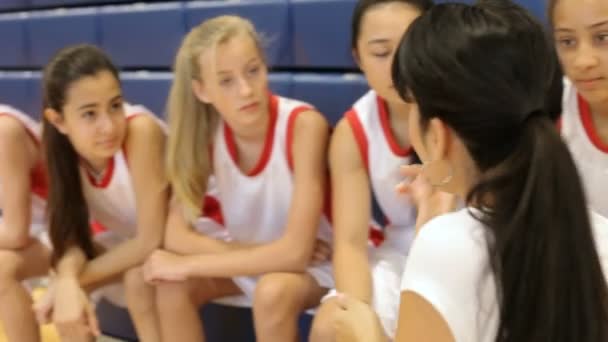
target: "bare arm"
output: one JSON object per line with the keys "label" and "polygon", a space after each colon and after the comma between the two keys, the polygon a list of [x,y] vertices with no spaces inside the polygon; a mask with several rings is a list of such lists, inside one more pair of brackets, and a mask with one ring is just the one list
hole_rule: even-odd
{"label": "bare arm", "polygon": [[332,185],[332,195],[334,234],[334,249],[333,260],[336,286],[337,290],[367,303],[371,302],[372,294],[371,275],[369,270],[368,251],[369,224],[371,211],[370,200],[370,185],[367,172],[351,128],[347,120],[343,119],[337,126],[331,141],[329,154]]}
{"label": "bare arm", "polygon": [[254,275],[277,271],[290,272],[303,272],[309,264],[313,250],[323,205],[323,200],[326,187],[326,146],[328,138],[328,126],[326,120],[319,113],[310,111],[301,113],[296,120],[294,131],[293,153],[294,161],[294,192],[284,233],[281,238],[263,245],[216,254],[208,254],[186,257],[184,262],[190,276],[205,277],[229,277],[239,275]]}
{"label": "bare arm", "polygon": [[176,201],[172,201],[169,212],[165,234],[165,240],[164,247],[169,251],[184,255],[220,253],[246,248],[248,247],[243,244],[228,242],[209,237],[194,230],[192,226],[184,216],[182,211],[179,205]]}
{"label": "bare arm", "polygon": [[165,175],[163,159],[164,159],[165,136],[161,129],[154,119],[147,116],[142,116],[129,121],[126,142],[126,147],[137,206],[137,232],[136,236],[88,262],[80,277],[81,285],[87,287],[116,276],[128,269],[142,263],[153,250],[160,246],[167,215],[168,197],[168,182]]}
{"label": "bare arm", "polygon": [[431,304],[422,297],[414,292],[408,291],[404,291],[401,295],[399,317],[395,342],[402,342],[430,341],[439,342],[454,342],[455,340],[447,323]]}
{"label": "bare arm", "polygon": [[2,184],[2,191],[0,195],[0,202],[2,206],[2,222],[0,226],[0,249],[19,249],[25,247],[29,241],[29,232],[31,220],[31,185],[30,174],[37,161],[38,155],[32,151],[33,142],[21,123],[10,117],[0,117],[0,184]]}

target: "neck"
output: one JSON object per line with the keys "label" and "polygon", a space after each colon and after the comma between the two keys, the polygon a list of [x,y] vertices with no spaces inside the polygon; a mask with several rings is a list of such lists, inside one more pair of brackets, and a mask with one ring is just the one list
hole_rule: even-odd
{"label": "neck", "polygon": [[605,118],[605,120],[608,120],[608,101],[602,101],[604,102],[590,103],[589,104],[590,108],[593,116],[599,118]]}
{"label": "neck", "polygon": [[90,171],[92,173],[96,175],[99,175],[103,173],[103,172],[107,167],[109,163],[109,159],[87,159],[81,158],[82,162],[86,169]]}
{"label": "neck", "polygon": [[405,118],[407,118],[409,114],[410,109],[410,105],[406,103],[399,103],[387,102],[388,112],[389,110],[389,115],[394,116]]}
{"label": "neck", "polygon": [[259,122],[255,124],[255,127],[251,127],[251,126],[238,129],[231,128],[234,139],[239,143],[246,144],[257,144],[262,143],[265,141],[268,131],[270,128],[270,113],[265,114]]}

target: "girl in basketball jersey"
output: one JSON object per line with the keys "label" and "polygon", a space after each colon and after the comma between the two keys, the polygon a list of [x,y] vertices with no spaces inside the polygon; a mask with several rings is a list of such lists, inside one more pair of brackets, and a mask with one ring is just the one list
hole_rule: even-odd
{"label": "girl in basketball jersey", "polygon": [[50,250],[45,242],[45,211],[47,190],[40,147],[40,124],[20,111],[7,105],[0,104],[0,270],[0,322],[9,341],[35,342],[40,340],[39,328],[32,308],[32,302],[28,291],[20,282],[28,278],[46,275],[50,261]]}
{"label": "girl in basketball jersey", "polygon": [[333,258],[336,284],[337,288],[328,295],[315,317],[311,336],[313,341],[334,341],[333,317],[337,310],[335,294],[342,293],[355,297],[373,307],[384,327],[387,336],[392,338],[395,332],[398,310],[399,287],[405,259],[415,232],[416,209],[406,196],[400,196],[395,188],[402,178],[399,172],[400,166],[412,163],[416,156],[411,148],[407,131],[407,121],[411,105],[404,103],[395,90],[391,79],[390,68],[398,43],[410,23],[433,4],[431,0],[359,0],[355,8],[352,21],[352,50],[356,60],[365,74],[372,89],[354,104],[352,108],[337,125],[331,141],[329,154],[332,185],[333,223],[336,229]]}
{"label": "girl in basketball jersey", "polygon": [[[483,0],[475,5],[449,3],[436,5],[412,23],[399,47],[394,60],[393,78],[400,95],[413,105],[408,126],[411,141],[424,164],[406,166],[407,175],[416,177],[403,187],[418,205],[418,232],[410,250],[402,279],[400,312],[395,342],[516,342],[525,341],[568,342],[572,341],[603,342],[608,341],[608,220],[589,211],[571,153],[555,128],[546,103],[547,86],[553,78],[555,59],[543,26],[522,8],[506,0]],[[385,341],[380,324],[366,304],[350,296],[341,300],[336,327],[343,341]],[[433,209],[439,202],[441,190],[465,199],[467,208],[441,215],[428,215],[426,208]]]}
{"label": "girl in basketball jersey", "polygon": [[[329,130],[326,119],[308,104],[272,94],[268,89],[267,67],[264,60],[262,46],[253,26],[248,20],[234,16],[221,16],[209,20],[196,27],[186,36],[176,57],[174,81],[169,100],[170,128],[168,158],[168,175],[179,204],[170,212],[165,246],[169,251],[191,255],[181,256],[165,251],[155,252],[144,267],[147,281],[167,280],[156,287],[163,341],[200,341],[204,339],[198,308],[202,303],[218,297],[243,293],[252,301],[256,334],[259,341],[295,341],[297,337],[297,318],[302,311],[314,307],[333,284],[329,262],[310,267],[311,257],[317,237],[329,242],[330,228],[327,220],[322,214],[326,184],[325,153]],[[215,179],[228,241],[190,232],[190,223],[199,215],[202,199],[211,173]]]}
{"label": "girl in basketball jersey", "polygon": [[[56,274],[53,281],[53,319],[64,337],[76,340],[89,339],[89,330],[96,331],[94,315],[84,292],[111,283],[124,282],[124,292],[109,288],[100,290],[109,300],[119,305],[124,305],[123,294],[139,335],[144,341],[155,341],[157,325],[153,288],[146,285],[139,267],[148,255],[160,245],[167,214],[168,183],[163,166],[165,135],[160,122],[143,107],[126,104],[123,98],[117,71],[104,53],[92,46],[82,45],[64,49],[57,54],[44,70],[44,110],[43,134],[49,179],[48,214],[50,238],[53,246],[53,263]],[[89,226],[91,220],[98,222],[107,230],[93,239]]]}
{"label": "girl in basketball jersey", "polygon": [[564,85],[561,124],[561,132],[573,154],[584,183],[589,204],[593,209],[602,215],[608,217],[608,11],[608,2],[600,0],[593,0],[582,2],[574,0],[553,0],[549,2],[549,16],[557,50],[566,79]]}

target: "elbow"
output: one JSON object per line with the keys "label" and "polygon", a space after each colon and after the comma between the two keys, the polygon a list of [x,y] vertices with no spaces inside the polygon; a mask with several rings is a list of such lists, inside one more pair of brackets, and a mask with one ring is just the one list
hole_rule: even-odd
{"label": "elbow", "polygon": [[4,248],[12,250],[20,250],[26,248],[32,241],[28,233],[22,234],[11,234],[7,236],[5,240],[0,243]]}
{"label": "elbow", "polygon": [[145,238],[140,240],[140,248],[142,255],[146,256],[150,254],[155,250],[161,247],[162,239],[162,234],[158,234],[160,235],[156,237],[147,237]]}
{"label": "elbow", "polygon": [[281,246],[281,252],[277,255],[282,255],[286,257],[281,258],[284,262],[283,269],[287,272],[301,273],[305,272],[311,263],[312,255],[312,250],[306,250],[301,244],[290,244],[286,243]]}
{"label": "elbow", "polygon": [[164,240],[162,242],[162,247],[166,250],[173,252],[179,252],[179,246],[181,245],[179,242],[180,238],[180,234],[174,230],[172,229],[166,229],[164,236]]}

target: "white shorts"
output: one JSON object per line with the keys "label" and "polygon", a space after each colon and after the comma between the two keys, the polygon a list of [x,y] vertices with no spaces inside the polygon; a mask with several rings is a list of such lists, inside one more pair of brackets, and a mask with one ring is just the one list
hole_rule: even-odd
{"label": "white shorts", "polygon": [[[376,249],[370,248],[370,261],[372,284],[372,307],[377,314],[387,336],[392,340],[395,336],[398,321],[400,298],[400,292],[401,278],[405,265],[406,256],[402,253],[389,247],[381,247]],[[337,290],[333,289],[322,299],[322,302],[338,295]]]}

